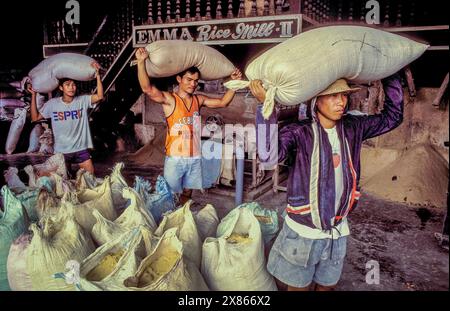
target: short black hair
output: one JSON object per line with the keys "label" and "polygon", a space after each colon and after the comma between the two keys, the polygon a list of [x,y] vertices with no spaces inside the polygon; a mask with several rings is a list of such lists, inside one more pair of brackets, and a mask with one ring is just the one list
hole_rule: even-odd
{"label": "short black hair", "polygon": [[73,81],[75,84],[75,80],[70,78],[62,78],[60,79],[59,80],[58,85],[61,86],[63,86],[64,83],[68,81]]}
{"label": "short black hair", "polygon": [[177,74],[177,76],[180,76],[182,78],[185,74],[189,72],[189,73],[193,74],[198,73],[199,75],[199,79],[201,76],[200,70],[197,67],[193,66]]}

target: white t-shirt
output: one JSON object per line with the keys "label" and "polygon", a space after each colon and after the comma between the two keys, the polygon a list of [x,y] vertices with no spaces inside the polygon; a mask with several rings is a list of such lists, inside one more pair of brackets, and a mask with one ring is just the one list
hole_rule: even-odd
{"label": "white t-shirt", "polygon": [[92,108],[91,97],[90,95],[76,96],[70,104],[63,102],[62,97],[53,98],[46,103],[40,111],[40,114],[46,119],[50,118],[51,120],[55,143],[54,148],[56,153],[71,153],[81,151],[89,148],[93,148],[92,138],[91,137],[88,118],[88,108]]}
{"label": "white t-shirt", "polygon": [[[329,129],[325,129],[332,149],[334,170],[335,174],[335,212],[340,208],[340,203],[344,188],[343,185],[343,175],[341,159],[341,147],[336,127]],[[321,239],[332,238],[336,239],[342,236],[348,236],[350,233],[347,218],[344,218],[340,224],[333,230],[333,234],[314,228],[307,227],[296,222],[287,215],[286,214],[285,220],[289,227],[303,237],[311,239]]]}

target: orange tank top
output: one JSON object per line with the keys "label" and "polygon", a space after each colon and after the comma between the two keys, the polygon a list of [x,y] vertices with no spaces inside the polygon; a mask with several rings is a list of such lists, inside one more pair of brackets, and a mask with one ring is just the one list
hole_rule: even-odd
{"label": "orange tank top", "polygon": [[175,108],[172,114],[166,118],[168,128],[165,147],[167,156],[184,157],[200,157],[201,129],[201,123],[199,102],[196,94],[192,98],[192,103],[190,109],[188,109],[187,104],[180,96],[175,93],[172,93],[175,99]]}

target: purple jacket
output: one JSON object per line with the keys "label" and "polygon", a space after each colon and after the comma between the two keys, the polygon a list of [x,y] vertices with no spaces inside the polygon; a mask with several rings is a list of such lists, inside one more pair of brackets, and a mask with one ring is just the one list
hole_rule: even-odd
{"label": "purple jacket", "polygon": [[[344,186],[340,209],[335,213],[335,180],[331,146],[326,133],[318,121],[315,111],[315,98],[312,105],[312,120],[307,120],[288,125],[279,130],[278,141],[278,162],[285,160],[288,156],[294,161],[289,167],[289,176],[287,188],[287,211],[292,219],[301,224],[322,230],[328,230],[337,225],[356,207],[359,196],[360,162],[360,154],[363,141],[391,131],[402,123],[403,117],[403,91],[398,74],[382,80],[385,93],[385,103],[382,113],[370,116],[363,116],[345,115],[336,125],[339,138],[341,143]],[[262,120],[261,115],[257,116],[258,130],[262,124],[268,125],[276,122],[277,118],[275,111],[268,120]],[[261,161],[267,160],[267,154],[259,152],[260,148],[268,147],[260,144],[261,140],[258,135],[258,149]]]}

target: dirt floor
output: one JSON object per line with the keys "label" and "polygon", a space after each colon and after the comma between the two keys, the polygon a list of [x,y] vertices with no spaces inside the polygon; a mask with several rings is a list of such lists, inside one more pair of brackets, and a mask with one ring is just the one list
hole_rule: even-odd
{"label": "dirt floor", "polygon": [[[442,232],[443,221],[445,214],[444,209],[409,205],[390,202],[378,197],[364,193],[357,208],[349,218],[351,231],[343,274],[336,290],[345,291],[447,291],[449,287],[449,257],[448,252],[440,248],[434,237],[434,232]],[[234,197],[214,196],[206,192],[195,191],[193,197],[198,208],[202,207],[207,203],[213,204],[216,208],[221,219],[234,207]],[[162,172],[162,168],[152,167],[141,167],[125,162],[124,177],[131,186],[135,175],[146,177],[154,184],[157,176]],[[264,207],[279,210],[280,214],[286,202],[286,194],[282,192],[275,194],[268,192],[256,200]],[[31,162],[36,163],[42,162],[41,158],[29,157],[22,155],[16,155],[5,158],[0,156],[0,173],[10,165],[15,165],[20,169]],[[366,284],[366,275],[371,268],[366,268],[366,264],[373,260],[378,262],[380,271],[379,284]],[[97,175],[101,178],[109,173],[113,163],[122,159],[118,158],[95,163]]]}

